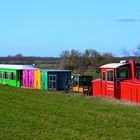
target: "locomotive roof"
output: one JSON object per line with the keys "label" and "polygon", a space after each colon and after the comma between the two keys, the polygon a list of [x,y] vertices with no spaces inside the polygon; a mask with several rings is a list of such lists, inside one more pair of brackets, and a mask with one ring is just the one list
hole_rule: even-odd
{"label": "locomotive roof", "polygon": [[21,70],[27,69],[30,70],[34,70],[39,68],[34,67],[31,65],[19,65],[5,64],[0,64],[0,68],[6,69],[10,69]]}
{"label": "locomotive roof", "polygon": [[111,64],[106,64],[101,66],[100,68],[117,68],[121,66],[123,66],[129,63],[109,63]]}

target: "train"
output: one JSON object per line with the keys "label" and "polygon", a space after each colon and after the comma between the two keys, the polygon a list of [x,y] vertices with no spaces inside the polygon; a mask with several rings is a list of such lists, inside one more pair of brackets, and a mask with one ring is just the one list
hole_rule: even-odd
{"label": "train", "polygon": [[26,88],[31,89],[52,90],[64,91],[68,86],[70,81],[72,80],[72,88],[71,86],[72,91],[79,92],[85,92],[85,91],[90,95],[97,97],[113,98],[129,102],[140,103],[140,63],[137,63],[133,60],[128,61],[123,60],[118,63],[111,63],[100,66],[100,78],[93,80],[92,81],[92,76],[86,76],[74,75],[72,79],[71,78],[71,71],[69,70],[61,70],[41,69],[37,68],[31,65],[18,65],[0,64],[0,84],[4,84],[16,87]]}

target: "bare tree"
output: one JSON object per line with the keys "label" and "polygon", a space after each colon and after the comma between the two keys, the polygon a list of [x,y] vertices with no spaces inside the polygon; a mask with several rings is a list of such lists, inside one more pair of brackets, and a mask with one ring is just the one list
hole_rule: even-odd
{"label": "bare tree", "polygon": [[129,57],[130,56],[130,52],[128,51],[126,47],[125,46],[122,50],[122,54],[126,57]]}
{"label": "bare tree", "polygon": [[71,65],[70,63],[71,67],[72,70],[79,69],[80,63],[80,59],[81,53],[77,50],[72,49],[70,55],[70,61]]}
{"label": "bare tree", "polygon": [[70,52],[67,50],[63,51],[60,55],[60,68],[63,69],[67,69],[68,68],[69,70],[70,60]]}
{"label": "bare tree", "polygon": [[107,52],[103,54],[102,57],[103,58],[102,61],[103,64],[115,62],[115,58],[113,54],[109,52]]}
{"label": "bare tree", "polygon": [[15,57],[19,57],[17,58],[22,57],[23,57],[23,55],[19,53],[14,56]]}
{"label": "bare tree", "polygon": [[115,61],[115,58],[112,53],[105,53],[102,55],[97,51],[93,49],[87,49],[82,53],[81,54],[78,50],[64,51],[60,54],[60,68],[63,69],[69,69],[75,71],[76,71],[83,74],[83,73],[88,72],[88,73],[99,72],[99,66],[101,66],[103,64]]}
{"label": "bare tree", "polygon": [[133,54],[137,57],[139,57],[140,55],[140,44],[139,44],[136,49],[137,50],[133,51]]}

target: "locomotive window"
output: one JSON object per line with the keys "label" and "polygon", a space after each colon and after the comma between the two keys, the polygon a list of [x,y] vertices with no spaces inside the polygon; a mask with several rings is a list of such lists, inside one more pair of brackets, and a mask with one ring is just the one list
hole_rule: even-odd
{"label": "locomotive window", "polygon": [[105,72],[103,72],[102,75],[102,80],[105,81]]}
{"label": "locomotive window", "polygon": [[113,81],[114,80],[113,71],[114,70],[110,70],[108,71],[107,72],[107,81]]}
{"label": "locomotive window", "polygon": [[136,67],[136,78],[139,79],[140,79],[140,67]]}
{"label": "locomotive window", "polygon": [[117,78],[129,78],[129,73],[128,68],[122,68],[124,67],[117,69]]}

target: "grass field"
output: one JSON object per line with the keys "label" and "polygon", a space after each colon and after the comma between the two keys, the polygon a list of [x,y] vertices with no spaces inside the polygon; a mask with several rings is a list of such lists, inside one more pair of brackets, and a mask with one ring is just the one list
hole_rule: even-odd
{"label": "grass field", "polygon": [[140,106],[129,106],[123,103],[116,103],[117,101],[113,100],[97,98],[89,97],[78,94],[69,94],[53,92],[49,92],[36,90],[29,90],[4,86],[0,86],[0,139],[5,140],[23,140],[21,139],[30,140],[86,140],[99,140],[97,139],[106,140],[135,139],[140,140]]}

